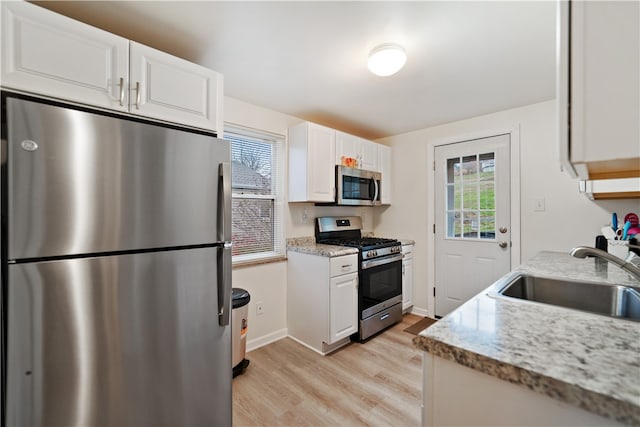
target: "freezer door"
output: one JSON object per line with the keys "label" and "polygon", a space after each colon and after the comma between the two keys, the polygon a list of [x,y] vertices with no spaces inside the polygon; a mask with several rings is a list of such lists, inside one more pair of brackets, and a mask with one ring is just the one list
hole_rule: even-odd
{"label": "freezer door", "polygon": [[220,247],[9,265],[8,311],[7,424],[13,426],[231,426],[231,346],[230,327],[219,327],[216,281]]}
{"label": "freezer door", "polygon": [[206,135],[14,98],[7,98],[8,142],[8,207],[9,259],[40,258],[54,256],[207,244],[223,240],[218,227],[224,197],[219,165],[231,162],[229,142]]}

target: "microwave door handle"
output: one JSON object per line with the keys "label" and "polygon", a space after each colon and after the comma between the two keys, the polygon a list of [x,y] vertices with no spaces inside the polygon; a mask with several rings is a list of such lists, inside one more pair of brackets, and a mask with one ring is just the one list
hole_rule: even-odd
{"label": "microwave door handle", "polygon": [[378,181],[374,178],[372,178],[372,179],[374,186],[374,195],[372,201],[373,202],[377,201],[378,200],[379,190]]}

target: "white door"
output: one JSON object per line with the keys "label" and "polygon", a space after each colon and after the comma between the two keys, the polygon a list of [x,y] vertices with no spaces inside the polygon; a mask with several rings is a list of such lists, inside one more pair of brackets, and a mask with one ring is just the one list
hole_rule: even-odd
{"label": "white door", "polygon": [[510,270],[511,246],[510,202],[510,134],[506,134],[435,147],[435,316],[444,316],[485,288]]}

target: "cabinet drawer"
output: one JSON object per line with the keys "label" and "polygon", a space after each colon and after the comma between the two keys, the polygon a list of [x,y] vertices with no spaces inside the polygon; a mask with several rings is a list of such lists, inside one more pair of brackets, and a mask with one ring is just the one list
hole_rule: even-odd
{"label": "cabinet drawer", "polygon": [[358,259],[357,254],[352,254],[354,255],[349,255],[331,258],[330,261],[330,277],[333,277],[345,274],[357,272],[358,270]]}
{"label": "cabinet drawer", "polygon": [[402,248],[402,254],[403,254],[405,259],[410,258],[412,258],[413,254],[413,245],[403,245]]}

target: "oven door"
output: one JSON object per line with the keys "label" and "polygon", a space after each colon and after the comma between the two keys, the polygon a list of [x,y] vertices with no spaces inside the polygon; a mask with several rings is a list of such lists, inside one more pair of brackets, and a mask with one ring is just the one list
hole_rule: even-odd
{"label": "oven door", "polygon": [[360,311],[361,319],[365,319],[384,309],[388,308],[392,305],[402,301],[402,254],[395,254],[387,257],[371,260],[363,261],[362,265],[359,289]]}

